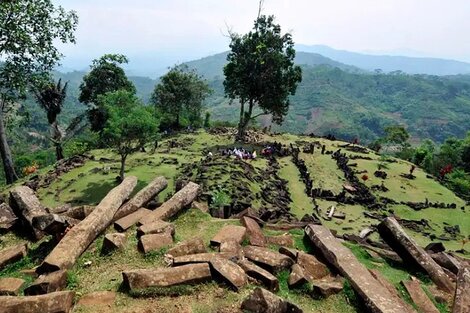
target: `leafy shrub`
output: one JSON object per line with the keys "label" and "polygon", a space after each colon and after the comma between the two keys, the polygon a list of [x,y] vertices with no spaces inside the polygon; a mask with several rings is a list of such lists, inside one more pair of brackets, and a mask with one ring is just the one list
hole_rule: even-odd
{"label": "leafy shrub", "polygon": [[231,201],[231,198],[228,192],[224,189],[219,189],[221,190],[216,190],[212,195],[211,207],[216,208],[222,207],[228,205],[230,205]]}

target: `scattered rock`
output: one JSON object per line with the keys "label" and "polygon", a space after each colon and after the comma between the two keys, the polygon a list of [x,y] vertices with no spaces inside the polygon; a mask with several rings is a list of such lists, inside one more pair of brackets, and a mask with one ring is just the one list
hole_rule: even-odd
{"label": "scattered rock", "polygon": [[438,264],[445,269],[449,270],[451,272],[456,275],[458,275],[461,265],[459,261],[455,258],[447,253],[443,252],[438,252],[440,253],[435,253],[431,254],[432,259]]}
{"label": "scattered rock", "polygon": [[62,215],[67,216],[76,219],[81,220],[85,219],[90,213],[94,211],[95,207],[94,206],[84,205],[82,206],[74,207],[69,210],[65,213]]}
{"label": "scattered rock", "polygon": [[0,230],[7,231],[11,229],[14,225],[18,219],[16,215],[13,212],[13,211],[8,204],[4,203],[0,204]]}
{"label": "scattered rock", "polygon": [[104,236],[104,238],[102,248],[102,252],[106,254],[106,253],[110,253],[116,250],[120,250],[124,248],[126,241],[126,236],[125,234],[117,233],[109,233]]}
{"label": "scattered rock", "polygon": [[73,301],[75,293],[72,291],[61,291],[43,295],[22,297],[12,296],[6,296],[0,297],[0,308],[2,308],[2,313],[53,313],[69,313],[73,305]]}
{"label": "scattered rock", "polygon": [[171,235],[167,233],[163,233],[159,234],[154,234],[144,235],[140,237],[138,245],[139,249],[146,254],[152,251],[156,251],[161,249],[162,248],[170,245],[173,243],[173,239]]}
{"label": "scattered rock", "polygon": [[114,223],[114,227],[117,231],[121,232],[125,232],[128,229],[134,225],[138,223],[139,220],[148,214],[152,212],[152,211],[145,208],[141,208],[136,211],[130,214],[119,219],[115,222]]}
{"label": "scattered rock", "polygon": [[296,264],[295,263],[292,267],[291,272],[288,279],[288,288],[293,289],[301,287],[305,284],[309,282],[308,281],[304,273],[303,269],[300,265]]}
{"label": "scattered rock", "polygon": [[343,289],[344,281],[345,280],[340,277],[332,277],[329,279],[317,280],[313,281],[312,286],[312,294],[316,296],[320,296],[326,298],[330,296],[338,293],[342,291]]}
{"label": "scattered rock", "polygon": [[423,249],[428,252],[435,253],[443,252],[446,250],[442,242],[433,242],[429,244]]}
{"label": "scattered rock", "polygon": [[212,277],[208,262],[199,264],[192,264],[180,266],[172,268],[152,269],[147,269],[126,271],[122,273],[124,285],[132,291],[139,290],[151,287],[167,287],[185,284],[185,285],[196,284],[210,281]]}
{"label": "scattered rock", "polygon": [[294,263],[292,259],[282,254],[278,253],[266,248],[253,246],[245,246],[243,250],[245,257],[262,267],[271,272],[276,273],[282,270],[290,268]]}
{"label": "scattered rock", "polygon": [[242,302],[241,309],[251,313],[302,313],[303,311],[295,305],[291,303],[286,301],[274,294],[262,288],[257,288]]}
{"label": "scattered rock", "polygon": [[219,248],[219,252],[229,253],[233,255],[234,257],[239,258],[241,257],[242,253],[242,248],[240,244],[236,241],[235,240],[231,240],[222,242]]}
{"label": "scattered rock", "polygon": [[167,254],[173,256],[171,257],[176,257],[193,254],[205,253],[208,251],[207,250],[202,239],[203,238],[196,238],[188,240],[179,243],[175,246],[172,248],[168,250]]}
{"label": "scattered rock", "polygon": [[7,265],[15,262],[21,259],[26,256],[28,249],[26,244],[18,244],[20,245],[13,246],[0,251],[0,270],[4,268]]}
{"label": "scattered rock", "polygon": [[422,312],[431,313],[439,313],[439,312],[432,302],[423,290],[420,285],[419,280],[413,280],[409,281],[403,281],[401,282],[409,294],[411,298],[416,305]]}
{"label": "scattered rock", "polygon": [[288,247],[292,248],[294,246],[294,242],[291,234],[284,234],[284,235],[274,236],[268,236],[267,235],[266,240],[268,244],[272,244],[280,246]]}
{"label": "scattered rock", "polygon": [[453,313],[463,313],[470,312],[470,267],[463,267],[459,272],[457,279],[457,286],[455,291],[454,298]]}
{"label": "scattered rock", "polygon": [[226,283],[235,290],[238,291],[239,289],[247,284],[247,277],[244,271],[240,266],[229,260],[221,258],[215,257],[210,260],[211,267],[215,273],[212,275],[214,278],[221,277],[225,283]]}
{"label": "scattered rock", "polygon": [[19,293],[21,288],[25,283],[26,282],[22,279],[17,278],[13,278],[7,277],[9,278],[0,278],[0,296],[17,296]]}
{"label": "scattered rock", "polygon": [[228,259],[232,257],[233,256],[229,253],[199,253],[197,254],[193,254],[176,257],[173,260],[173,266],[179,266],[188,264],[201,263],[208,263],[213,259],[211,258],[218,257]]}
{"label": "scattered rock", "polygon": [[49,274],[41,275],[27,288],[23,291],[25,295],[38,295],[50,293],[63,290],[65,289],[67,282],[67,270],[58,270],[60,271],[53,272]]}
{"label": "scattered rock", "polygon": [[242,226],[231,225],[227,225],[223,227],[222,227],[216,235],[212,238],[210,242],[212,246],[219,246],[222,242],[227,241],[233,240],[241,244],[245,238],[246,234],[246,228]]}
{"label": "scattered rock", "polygon": [[329,271],[326,265],[322,263],[314,256],[300,251],[297,255],[297,263],[303,268],[306,278],[311,282],[314,280],[321,279],[329,275]]}
{"label": "scattered rock", "polygon": [[137,229],[137,236],[139,237],[143,235],[150,234],[155,234],[168,233],[172,235],[170,236],[174,236],[175,232],[175,228],[173,224],[160,220],[156,220],[152,222],[141,226]]}
{"label": "scattered rock", "polygon": [[279,290],[279,283],[277,278],[273,275],[267,271],[253,263],[247,260],[242,260],[238,263],[248,276],[264,284],[271,291],[275,292]]}
{"label": "scattered rock", "polygon": [[297,256],[299,252],[299,251],[295,249],[284,247],[280,247],[279,249],[279,253],[283,254],[289,257],[293,260],[297,260]]}
{"label": "scattered rock", "polygon": [[253,219],[247,216],[243,216],[240,220],[242,225],[246,228],[247,234],[251,245],[256,246],[260,246],[262,247],[266,246],[266,239],[258,223]]}

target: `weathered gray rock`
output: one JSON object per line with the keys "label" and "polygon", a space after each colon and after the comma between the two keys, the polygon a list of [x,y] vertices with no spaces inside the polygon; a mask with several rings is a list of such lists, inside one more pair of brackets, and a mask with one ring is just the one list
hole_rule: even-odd
{"label": "weathered gray rock", "polygon": [[362,299],[371,312],[376,313],[397,313],[410,312],[408,308],[394,301],[392,294],[373,277],[369,272],[356,258],[351,251],[341,244],[332,234],[328,229],[322,226],[310,224],[305,229],[306,235],[308,236],[316,248],[320,250],[324,258],[338,271],[349,280],[353,288]]}
{"label": "weathered gray rock", "polygon": [[43,275],[40,275],[33,283],[33,284],[24,290],[24,295],[38,295],[50,293],[60,291],[66,289],[67,279],[67,270],[60,270],[58,271]]}
{"label": "weathered gray rock", "polygon": [[11,229],[17,221],[18,220],[17,216],[13,213],[13,211],[8,204],[4,203],[0,204],[0,230],[7,231]]}
{"label": "weathered gray rock", "polygon": [[278,253],[266,248],[261,247],[249,246],[245,246],[243,250],[245,257],[255,263],[269,271],[275,273],[285,269],[289,269],[294,263],[292,259],[282,254]]}
{"label": "weathered gray rock", "polygon": [[321,279],[329,275],[329,271],[326,265],[320,262],[315,256],[300,251],[297,255],[297,263],[304,269],[304,273],[308,281],[312,282],[314,280]]}
{"label": "weathered gray rock", "polygon": [[403,307],[407,307],[409,312],[413,312],[414,310],[412,307],[401,298],[397,290],[394,285],[391,284],[378,270],[374,269],[369,269],[369,271],[374,278],[383,286],[388,290],[393,297],[396,302],[400,303]]}
{"label": "weathered gray rock", "polygon": [[295,261],[297,260],[297,255],[299,252],[298,250],[290,248],[284,247],[280,247],[279,249],[279,253],[283,254],[289,257]]}
{"label": "weathered gray rock", "polygon": [[44,206],[40,202],[31,188],[24,186],[18,186],[10,191],[10,205],[16,215],[22,217],[24,224],[28,226],[31,233],[36,240],[41,239],[44,235],[44,233],[37,229],[33,227],[33,219],[35,216],[39,216],[48,214],[48,212]]}
{"label": "weathered gray rock", "polygon": [[318,295],[325,298],[338,293],[342,291],[343,289],[344,281],[345,280],[340,277],[332,277],[328,279],[317,280],[313,281],[312,286],[312,292],[314,295]]}
{"label": "weathered gray rock", "polygon": [[[149,202],[153,199],[162,191],[166,188],[168,184],[167,180],[163,177],[157,177],[145,187],[141,190],[131,199],[127,202],[122,205],[115,214],[113,220],[116,221],[138,210],[143,207]],[[140,217],[143,218],[143,216]]]}
{"label": "weathered gray rock", "polygon": [[173,260],[173,266],[179,266],[188,264],[203,263],[208,263],[215,257],[228,259],[232,257],[233,256],[229,253],[200,253],[196,254],[193,254],[176,257]]}
{"label": "weathered gray rock", "polygon": [[410,281],[402,281],[402,283],[409,294],[412,300],[419,309],[420,311],[428,313],[439,313],[439,310],[437,309],[421,287],[418,280],[412,280]]}
{"label": "weathered gray rock", "polygon": [[136,211],[128,215],[121,218],[114,222],[114,227],[117,231],[122,232],[124,232],[131,227],[138,223],[139,220],[148,214],[152,212],[152,211],[145,208],[141,208]]}
{"label": "weathered gray rock", "polygon": [[212,276],[216,279],[221,278],[226,284],[232,288],[237,291],[241,288],[247,284],[247,277],[244,271],[240,266],[233,262],[229,260],[218,257],[210,259],[210,266],[214,273]]}
{"label": "weathered gray rock", "polygon": [[67,228],[77,225],[80,221],[69,217],[56,214],[47,214],[45,215],[37,216],[33,217],[32,224],[33,222],[33,227],[43,232],[48,234],[53,235],[63,234]]}
{"label": "weathered gray rock", "polygon": [[78,220],[82,220],[84,219],[93,212],[95,208],[94,206],[85,205],[81,206],[73,207],[62,215],[67,216]]}
{"label": "weathered gray rock", "polygon": [[0,278],[0,296],[17,296],[19,293],[21,288],[25,283],[26,282],[22,279],[18,278],[12,278],[9,277],[5,278]]}
{"label": "weathered gray rock", "polygon": [[98,205],[93,212],[77,225],[70,230],[66,234],[47,257],[37,270],[39,274],[56,271],[62,269],[67,269],[71,268],[79,257],[97,237],[101,233],[109,226],[115,213],[121,205],[129,196],[137,183],[137,177],[129,176],[124,179],[120,185],[112,189]]}
{"label": "weathered gray rock", "polygon": [[152,251],[157,251],[164,247],[170,246],[173,242],[173,239],[171,235],[167,233],[162,233],[160,234],[152,234],[141,236],[139,240],[138,246],[140,250],[146,254]]}
{"label": "weathered gray rock", "polygon": [[141,226],[137,229],[137,236],[139,237],[143,235],[150,234],[158,234],[167,232],[174,236],[175,232],[175,228],[173,224],[160,220],[156,220],[152,222]]}
{"label": "weathered gray rock", "polygon": [[166,221],[176,214],[182,209],[188,206],[195,200],[198,195],[200,191],[200,186],[190,181],[188,184],[175,194],[169,200],[165,202],[151,213],[143,217],[139,222],[142,225],[148,224],[157,220],[162,220]]}
{"label": "weathered gray rock", "polygon": [[231,225],[227,225],[223,227],[222,227],[216,235],[211,239],[210,244],[213,246],[219,246],[222,242],[227,241],[235,241],[241,244],[245,238],[246,234],[246,228],[242,226]]}
{"label": "weathered gray rock", "polygon": [[266,239],[267,243],[270,244],[287,247],[292,248],[294,245],[294,241],[291,234],[284,234],[284,235],[274,236],[267,236]]}
{"label": "weathered gray rock", "polygon": [[229,253],[232,254],[233,258],[237,258],[239,259],[243,256],[242,250],[242,246],[235,240],[228,240],[230,241],[225,241],[220,244],[219,248],[219,252]]}
{"label": "weathered gray rock", "polygon": [[245,227],[247,232],[247,236],[251,245],[265,247],[266,245],[266,239],[258,223],[252,218],[247,216],[243,216],[240,220],[241,224]]}
{"label": "weathered gray rock", "polygon": [[22,297],[12,296],[4,296],[0,297],[0,307],[3,313],[69,313],[73,307],[74,291],[61,291],[43,295]]}
{"label": "weathered gray rock", "polygon": [[195,238],[193,239],[187,240],[179,243],[175,246],[172,248],[168,250],[167,254],[172,256],[173,257],[177,257],[186,255],[202,253],[206,253],[207,251],[202,238]]}
{"label": "weathered gray rock", "polygon": [[381,236],[401,257],[406,262],[411,262],[426,272],[437,286],[450,293],[453,292],[455,287],[448,275],[444,272],[440,266],[433,260],[429,254],[424,251],[403,229],[397,221],[392,217],[388,217],[378,226],[378,230]]}
{"label": "weathered gray rock", "polygon": [[124,285],[133,291],[135,290],[139,290],[151,287],[167,287],[185,284],[185,285],[201,283],[212,280],[211,272],[208,263],[203,263],[199,264],[191,264],[172,268],[136,270],[122,272]]}
{"label": "weathered gray rock", "polygon": [[257,288],[242,302],[241,309],[247,312],[254,313],[302,313],[303,311],[295,305],[291,303],[286,301],[274,294],[262,288]]}
{"label": "weathered gray rock", "polygon": [[106,253],[110,253],[116,250],[121,250],[125,247],[126,241],[126,236],[125,234],[117,233],[109,233],[104,236],[104,238],[102,248],[102,252],[106,254]]}
{"label": "weathered gray rock", "polygon": [[248,276],[260,282],[266,286],[270,290],[274,292],[279,291],[279,283],[277,278],[273,275],[264,269],[249,261],[245,259],[246,260],[240,260],[238,263]]}
{"label": "weathered gray rock", "polygon": [[438,252],[440,253],[435,253],[431,254],[432,259],[438,264],[444,268],[445,268],[452,272],[453,274],[458,275],[459,270],[460,270],[461,266],[460,262],[457,259],[450,255],[444,252]]}
{"label": "weathered gray rock", "polygon": [[457,277],[457,284],[454,296],[454,303],[452,313],[466,313],[470,312],[470,267],[466,266],[461,268]]}
{"label": "weathered gray rock", "polygon": [[28,249],[26,244],[18,244],[20,245],[13,246],[0,251],[0,270],[4,268],[7,265],[15,262],[21,259],[26,256]]}
{"label": "weathered gray rock", "polygon": [[288,288],[293,289],[301,287],[307,283],[308,283],[308,281],[304,273],[303,269],[300,265],[296,264],[295,263],[292,267],[292,269],[288,279]]}

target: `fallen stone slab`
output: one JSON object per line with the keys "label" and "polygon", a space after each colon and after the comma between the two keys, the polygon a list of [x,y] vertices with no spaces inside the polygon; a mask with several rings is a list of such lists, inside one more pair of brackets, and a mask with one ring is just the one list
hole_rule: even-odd
{"label": "fallen stone slab", "polygon": [[409,281],[403,281],[401,282],[407,291],[410,296],[412,300],[419,309],[421,311],[427,313],[439,313],[439,311],[432,302],[423,290],[420,285],[419,281],[415,280]]}
{"label": "fallen stone slab", "polygon": [[9,264],[13,263],[21,259],[27,255],[27,253],[28,249],[26,244],[20,244],[15,246],[14,246],[4,249],[0,251],[0,270],[2,269]]}
{"label": "fallen stone slab", "polygon": [[190,181],[188,184],[175,194],[171,198],[149,214],[143,217],[139,222],[142,225],[148,224],[157,220],[162,220],[166,221],[175,215],[182,209],[188,206],[195,200],[198,195],[200,191],[200,186]]}
{"label": "fallen stone slab", "polygon": [[61,291],[43,295],[19,297],[17,296],[0,296],[0,307],[3,313],[69,313],[73,307],[74,291]]}
{"label": "fallen stone slab", "polygon": [[139,220],[143,217],[152,212],[152,211],[145,208],[141,208],[136,211],[130,214],[119,219],[115,222],[114,223],[114,227],[117,231],[121,232],[125,232],[125,231],[133,226],[138,223]]}
{"label": "fallen stone slab", "polygon": [[84,219],[93,212],[95,208],[94,206],[85,205],[81,206],[73,207],[62,215],[67,216],[78,220],[82,220]]}
{"label": "fallen stone slab", "polygon": [[157,251],[164,247],[166,247],[172,244],[173,244],[173,239],[171,235],[167,233],[163,233],[159,234],[152,234],[141,236],[139,240],[138,245],[139,249],[146,254],[152,251]]}
{"label": "fallen stone slab", "polygon": [[154,269],[147,269],[126,271],[122,273],[124,285],[131,291],[139,290],[151,287],[167,287],[179,285],[186,285],[197,284],[209,281],[212,279],[210,268],[208,263],[203,263],[199,264],[192,264],[180,266],[172,268]]}
{"label": "fallen stone slab", "polygon": [[313,244],[322,254],[327,261],[350,282],[352,287],[363,300],[365,305],[374,313],[397,313],[410,312],[408,308],[394,301],[392,294],[373,277],[370,273],[356,258],[349,249],[342,245],[339,240],[335,238],[331,232],[323,226],[310,224],[305,229],[306,235],[309,237]]}
{"label": "fallen stone slab", "polygon": [[260,282],[266,286],[269,290],[275,292],[279,290],[279,283],[277,278],[269,272],[253,263],[247,260],[240,260],[238,263],[248,276]]}
{"label": "fallen stone slab", "polygon": [[129,196],[137,183],[137,178],[133,176],[128,176],[123,180],[121,184],[111,190],[100,203],[96,206],[95,210],[76,226],[70,229],[38,268],[37,270],[39,274],[56,271],[62,269],[70,269],[79,257],[96,238],[101,233],[111,224],[114,215],[121,205]]}
{"label": "fallen stone slab", "polygon": [[39,216],[48,214],[48,212],[44,206],[42,205],[32,189],[26,186],[18,186],[10,191],[10,205],[16,215],[22,217],[25,225],[26,224],[34,239],[38,240],[44,237],[44,233],[37,229],[33,227],[33,219],[35,216]]}
{"label": "fallen stone slab", "polygon": [[24,291],[24,295],[38,295],[50,293],[60,291],[66,289],[67,279],[67,270],[61,270],[47,274],[41,275],[28,287]]}
{"label": "fallen stone slab", "polygon": [[311,282],[314,280],[321,279],[329,275],[329,271],[326,265],[321,262],[314,256],[300,251],[297,255],[297,261],[298,265],[302,267],[304,271],[303,271],[308,281]]}
{"label": "fallen stone slab", "polygon": [[288,286],[291,290],[292,289],[298,288],[304,286],[308,281],[304,273],[304,272],[303,268],[299,265],[295,263],[292,267],[291,272],[288,278]]}
{"label": "fallen stone slab", "polygon": [[266,246],[266,239],[258,223],[253,219],[247,216],[243,216],[240,220],[242,225],[246,228],[247,236],[251,245],[255,246],[259,246],[263,247]]}
{"label": "fallen stone slab", "polygon": [[267,290],[262,288],[257,287],[242,303],[241,309],[253,313],[302,313],[303,311],[298,307],[292,303],[288,302]]}
{"label": "fallen stone slab", "polygon": [[285,269],[289,269],[294,263],[292,259],[284,255],[266,248],[253,246],[247,246],[243,248],[243,252],[246,258],[265,269],[273,273],[279,272]]}
{"label": "fallen stone slab", "polygon": [[210,265],[213,273],[212,276],[216,280],[222,277],[222,281],[232,288],[237,291],[241,288],[247,284],[247,277],[245,272],[240,266],[233,262],[229,260],[217,257],[210,260]]}
{"label": "fallen stone slab", "polygon": [[8,204],[4,203],[0,204],[0,230],[7,231],[11,229],[14,226],[18,219],[16,215],[15,215],[13,211]]}
{"label": "fallen stone slab", "polygon": [[295,249],[284,247],[280,247],[278,251],[279,251],[279,253],[283,254],[289,257],[295,261],[296,259],[297,261],[297,256],[299,252],[299,251]]}
{"label": "fallen stone slab", "polygon": [[221,228],[217,234],[212,238],[210,242],[211,246],[219,246],[222,242],[226,241],[230,241],[233,240],[241,244],[245,238],[246,234],[246,228],[242,226],[230,225],[225,225],[225,226]]}
{"label": "fallen stone slab", "polygon": [[272,236],[266,236],[266,240],[268,244],[270,244],[287,247],[292,248],[293,248],[294,244],[294,241],[291,235],[289,234],[284,234],[286,235]]}
{"label": "fallen stone slab", "polygon": [[450,255],[444,252],[438,252],[440,253],[435,253],[431,254],[432,259],[443,268],[447,269],[453,273],[453,274],[458,275],[459,269],[460,271],[461,266],[460,262],[457,259]]}
{"label": "fallen stone slab", "polygon": [[111,291],[97,291],[99,292],[94,292],[86,294],[80,298],[77,304],[77,306],[81,306],[94,308],[97,306],[106,306],[108,307],[113,306],[116,298],[116,293]]}
{"label": "fallen stone slab", "polygon": [[193,239],[187,240],[179,243],[175,246],[168,250],[167,254],[172,256],[173,257],[177,257],[186,255],[202,253],[206,253],[207,251],[206,247],[205,247],[203,239],[198,237]]}
{"label": "fallen stone slab", "polygon": [[[145,187],[141,190],[131,199],[127,202],[123,204],[115,214],[113,220],[116,221],[138,210],[143,207],[149,202],[155,198],[158,194],[166,188],[168,184],[167,180],[163,177],[157,177]],[[139,217],[143,219],[143,216]],[[137,223],[138,221],[134,222]]]}
{"label": "fallen stone slab", "polygon": [[156,221],[140,226],[137,230],[137,236],[139,237],[143,235],[150,234],[158,234],[167,232],[174,236],[175,232],[175,226],[171,223],[160,220],[156,220]]}
{"label": "fallen stone slab", "polygon": [[326,298],[330,297],[332,295],[340,293],[343,289],[344,284],[344,280],[340,277],[331,277],[330,279],[316,280],[312,282],[312,295],[319,296]]}
{"label": "fallen stone slab", "polygon": [[411,262],[426,272],[434,283],[443,290],[450,293],[453,292],[455,287],[448,275],[443,270],[431,257],[431,256],[427,253],[407,234],[396,220],[394,217],[388,217],[378,225],[378,230],[381,236],[389,245],[394,251],[398,253],[405,262]]}
{"label": "fallen stone slab", "polygon": [[45,215],[37,216],[33,217],[32,223],[35,228],[47,234],[54,235],[63,234],[67,228],[77,225],[80,221],[69,217],[56,214],[47,214]]}
{"label": "fallen stone slab", "polygon": [[126,241],[126,235],[121,233],[109,233],[104,236],[102,248],[102,252],[105,254],[110,253],[116,250],[121,250],[125,247]]}
{"label": "fallen stone slab", "polygon": [[454,295],[454,303],[452,313],[466,313],[470,312],[470,267],[465,266],[461,268],[457,277],[457,283],[456,289]]}
{"label": "fallen stone slab", "polygon": [[25,283],[25,280],[18,278],[12,278],[9,277],[5,278],[0,278],[0,296],[16,296],[19,294],[22,287]]}
{"label": "fallen stone slab", "polygon": [[201,263],[208,263],[214,258],[221,258],[228,259],[232,257],[233,256],[229,253],[200,253],[196,254],[193,254],[176,257],[173,260],[173,266],[178,266],[190,264]]}
{"label": "fallen stone slab", "polygon": [[235,240],[228,240],[230,241],[225,241],[220,244],[219,248],[219,252],[229,253],[232,254],[233,257],[236,258],[240,259],[242,256],[242,246]]}
{"label": "fallen stone slab", "polygon": [[433,254],[431,253],[435,253],[444,252],[446,249],[443,244],[442,242],[433,242],[431,243],[430,243],[423,249],[427,252]]}
{"label": "fallen stone slab", "polygon": [[395,252],[388,250],[376,247],[366,244],[359,244],[359,245],[367,250],[372,252],[378,255],[383,259],[391,261],[397,263],[403,263],[403,261],[401,257]]}
{"label": "fallen stone slab", "polygon": [[414,310],[412,307],[401,298],[397,290],[394,285],[391,284],[378,270],[374,269],[369,269],[369,271],[376,280],[389,291],[392,296],[394,297],[395,301],[399,302],[402,306],[407,307],[409,312],[413,312]]}

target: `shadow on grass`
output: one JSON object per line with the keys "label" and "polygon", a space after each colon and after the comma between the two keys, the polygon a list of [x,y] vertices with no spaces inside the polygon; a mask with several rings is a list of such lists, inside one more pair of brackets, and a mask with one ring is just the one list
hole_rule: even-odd
{"label": "shadow on grass", "polygon": [[94,204],[98,204],[107,194],[111,189],[119,184],[116,182],[102,181],[100,182],[90,182],[85,189],[82,190],[82,194],[76,197],[71,201],[72,205],[80,205],[87,204],[91,205]]}

